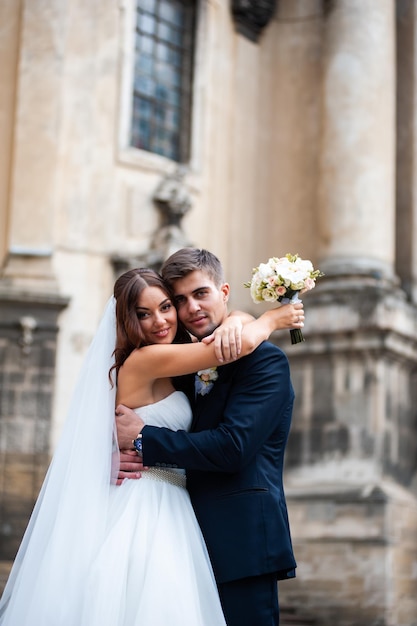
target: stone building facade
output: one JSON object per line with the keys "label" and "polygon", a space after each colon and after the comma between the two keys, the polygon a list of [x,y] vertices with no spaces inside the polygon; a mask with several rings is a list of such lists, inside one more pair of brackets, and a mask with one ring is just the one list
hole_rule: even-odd
{"label": "stone building facade", "polygon": [[[286,332],[273,338],[288,352],[297,396],[285,477],[293,536],[298,565],[297,580],[280,584],[280,600],[324,626],[417,626],[417,158],[417,0],[202,0],[185,2],[164,0],[2,0],[0,7],[0,409],[0,561],[11,563],[59,435],[79,368],[117,274],[129,265],[159,265],[164,256],[188,243],[213,250],[223,260],[232,290],[232,306],[259,313],[243,288],[254,266],[270,257],[296,251],[326,274],[305,298],[306,320],[304,344],[291,346]],[[132,136],[137,69],[138,14],[148,19],[153,10],[179,8],[192,12],[192,75],[186,131],[188,142],[175,157],[133,145]]]}

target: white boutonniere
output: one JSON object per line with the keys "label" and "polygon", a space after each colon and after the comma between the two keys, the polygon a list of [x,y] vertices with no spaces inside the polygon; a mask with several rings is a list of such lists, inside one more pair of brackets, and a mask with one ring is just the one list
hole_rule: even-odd
{"label": "white boutonniere", "polygon": [[196,393],[200,395],[204,395],[208,394],[218,377],[217,367],[210,368],[198,371],[195,378],[195,387]]}

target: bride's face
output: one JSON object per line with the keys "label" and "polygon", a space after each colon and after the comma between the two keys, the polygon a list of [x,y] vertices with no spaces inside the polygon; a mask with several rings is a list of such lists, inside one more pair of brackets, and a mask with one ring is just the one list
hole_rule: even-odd
{"label": "bride's face", "polygon": [[159,287],[149,286],[144,289],[138,299],[136,309],[138,319],[147,344],[155,344],[159,343],[164,344],[172,343],[175,337],[177,330],[177,312],[171,300]]}

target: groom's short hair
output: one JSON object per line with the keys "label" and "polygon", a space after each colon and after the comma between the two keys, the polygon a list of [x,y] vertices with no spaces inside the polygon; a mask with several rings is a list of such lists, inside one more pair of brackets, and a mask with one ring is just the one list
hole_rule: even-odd
{"label": "groom's short hair", "polygon": [[171,255],[162,265],[161,272],[163,278],[170,286],[177,280],[185,277],[193,271],[201,271],[205,272],[218,288],[224,283],[224,272],[220,261],[217,256],[205,249],[191,248],[182,248]]}

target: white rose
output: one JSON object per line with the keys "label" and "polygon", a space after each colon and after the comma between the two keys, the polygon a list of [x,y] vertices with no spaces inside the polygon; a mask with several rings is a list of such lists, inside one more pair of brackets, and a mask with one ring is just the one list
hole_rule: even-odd
{"label": "white rose", "polygon": [[298,270],[303,272],[307,275],[309,276],[312,271],[313,273],[314,269],[312,263],[308,260],[299,259],[297,262],[297,268]]}
{"label": "white rose", "polygon": [[274,289],[272,288],[264,288],[262,292],[262,299],[266,302],[275,302],[277,299],[277,295]]}

